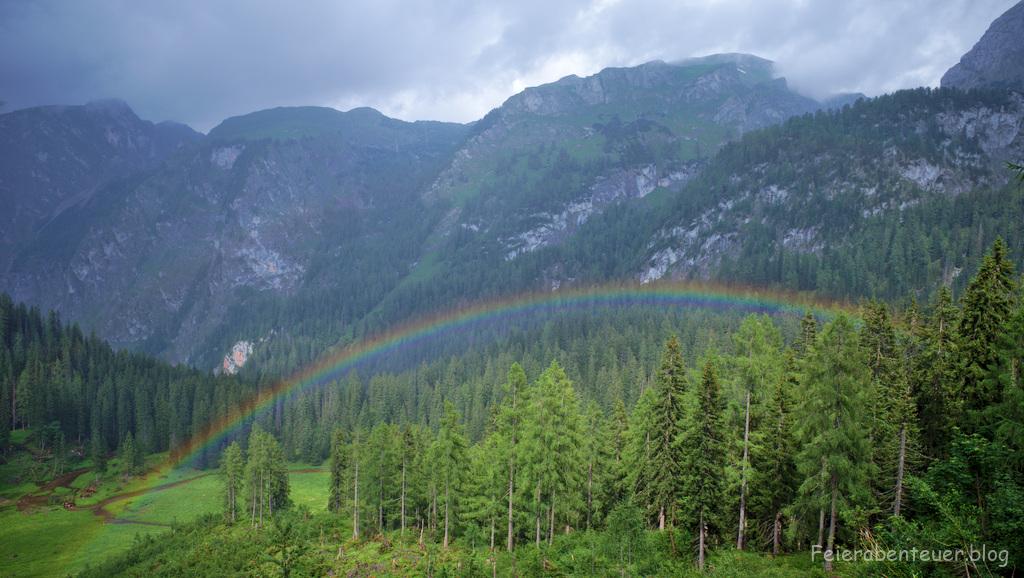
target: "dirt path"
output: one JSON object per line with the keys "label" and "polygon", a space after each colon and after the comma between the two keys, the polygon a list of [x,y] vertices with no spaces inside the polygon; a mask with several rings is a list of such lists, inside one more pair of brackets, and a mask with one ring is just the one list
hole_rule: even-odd
{"label": "dirt path", "polygon": [[62,487],[71,488],[71,484],[81,475],[90,470],[87,468],[80,469],[71,471],[57,477],[41,487],[34,493],[27,494],[19,499],[17,503],[17,507],[20,512],[24,512],[28,510],[47,505],[50,497],[56,489]]}

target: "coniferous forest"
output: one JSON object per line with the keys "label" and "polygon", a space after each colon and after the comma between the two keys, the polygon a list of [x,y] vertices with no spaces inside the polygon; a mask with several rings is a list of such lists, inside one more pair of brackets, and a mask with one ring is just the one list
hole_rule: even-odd
{"label": "coniferous forest", "polygon": [[[342,567],[357,572],[671,575],[702,569],[759,573],[764,560],[791,560],[813,549],[969,549],[983,545],[996,558],[955,563],[895,560],[834,564],[855,575],[1000,574],[1021,566],[1024,485],[1021,428],[1024,309],[1020,281],[1001,241],[995,242],[960,296],[940,287],[929,302],[897,307],[870,300],[848,313],[798,319],[760,315],[675,318],[638,309],[602,323],[585,319],[535,328],[484,350],[364,379],[354,372],[325,386],[297,394],[198,456],[195,466],[215,471],[221,503],[217,514],[137,542],[128,552],[87,571],[95,574],[266,573],[323,574]],[[31,433],[14,444],[35,452],[39,477],[72,469],[86,455],[110,477],[143,475],[145,454],[170,450],[261,384],[172,367],[137,355],[115,352],[93,336],[4,298],[1,303],[4,442],[10,448],[13,429]],[[319,514],[291,499],[288,467],[293,462],[325,465]],[[819,557],[790,571],[833,571],[833,565]]]}
{"label": "coniferous forest", "polygon": [[1020,576],[1024,568],[1024,0],[900,2],[603,0],[455,2],[174,2],[0,2],[0,577],[442,577],[627,576],[979,578]]}

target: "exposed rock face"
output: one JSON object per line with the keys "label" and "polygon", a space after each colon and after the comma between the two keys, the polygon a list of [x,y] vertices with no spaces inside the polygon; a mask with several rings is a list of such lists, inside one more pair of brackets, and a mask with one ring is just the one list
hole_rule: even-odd
{"label": "exposed rock face", "polygon": [[[734,191],[697,215],[661,228],[648,243],[645,265],[635,276],[642,284],[664,278],[685,279],[707,279],[714,276],[721,261],[741,250],[750,230],[773,230],[773,244],[793,254],[820,254],[824,249],[840,244],[848,231],[824,229],[819,223],[843,212],[839,207],[859,207],[860,219],[906,211],[933,196],[954,196],[981,189],[998,189],[1009,181],[1005,161],[1024,157],[1024,96],[1009,93],[1000,107],[961,103],[959,110],[951,103],[941,112],[930,114],[908,107],[902,114],[885,120],[889,133],[897,135],[899,126],[906,136],[875,144],[880,154],[857,151],[822,149],[814,158],[791,158],[781,154],[776,163],[792,165],[794,172],[779,174],[774,164],[756,164],[727,177]],[[922,134],[929,134],[940,153],[922,157],[913,139]],[[801,172],[827,176],[816,180],[812,188],[801,182]],[[847,219],[853,228],[859,219]]]}
{"label": "exposed rock face", "polygon": [[994,21],[973,48],[961,58],[960,62],[948,70],[941,79],[941,86],[963,89],[987,88],[1011,89],[1024,93],[1024,2],[1020,2],[1011,8]]}
{"label": "exposed rock face", "polygon": [[[456,206],[439,228],[436,238],[449,237],[464,245],[446,250],[498,254],[508,261],[567,240],[585,222],[620,202],[643,198],[657,187],[677,188],[699,171],[704,161],[725,143],[749,131],[779,123],[789,118],[827,106],[790,90],[784,79],[775,76],[773,62],[748,54],[721,54],[670,63],[655,61],[633,67],[608,68],[584,79],[574,75],[517,93],[475,125],[472,134],[424,196],[430,202],[453,202]],[[844,95],[838,105],[850,101]],[[461,256],[470,261],[477,256]]]}
{"label": "exposed rock face", "polygon": [[230,353],[225,355],[220,368],[220,372],[230,375],[234,375],[246,364],[254,349],[252,341],[241,340],[233,345]]}
{"label": "exposed rock face", "polygon": [[699,169],[699,164],[693,164],[659,176],[657,165],[650,164],[635,168],[621,170],[598,178],[586,195],[569,203],[559,213],[538,213],[531,216],[539,224],[523,232],[503,240],[506,248],[505,260],[510,261],[519,256],[549,245],[560,243],[570,236],[593,215],[598,213],[617,202],[643,198],[658,187],[676,189],[691,178]]}
{"label": "exposed rock face", "polygon": [[[297,297],[305,287],[333,283],[324,278],[376,254],[355,249],[370,237],[391,236],[422,214],[416,210],[423,181],[434,178],[441,158],[446,158],[465,132],[462,125],[404,123],[362,110],[352,119],[335,110],[325,115],[334,125],[319,123],[311,134],[298,133],[307,126],[291,118],[288,110],[275,110],[270,119],[232,119],[230,135],[209,137],[184,146],[160,165],[126,181],[105,186],[84,166],[81,172],[93,178],[68,181],[92,186],[70,211],[44,213],[50,220],[40,239],[28,241],[20,251],[2,254],[13,264],[0,277],[0,289],[10,292],[14,298],[56,309],[118,345],[145,349],[175,361],[205,362],[194,355],[218,356],[206,341],[221,330],[232,307],[244,307],[248,300]],[[153,137],[130,123],[125,129],[104,115],[97,134],[111,147],[154,158]],[[75,146],[61,149],[71,167],[78,165]],[[35,129],[15,136],[28,141],[40,137]],[[124,107],[114,119],[138,120]],[[283,131],[284,139],[270,136]]]}

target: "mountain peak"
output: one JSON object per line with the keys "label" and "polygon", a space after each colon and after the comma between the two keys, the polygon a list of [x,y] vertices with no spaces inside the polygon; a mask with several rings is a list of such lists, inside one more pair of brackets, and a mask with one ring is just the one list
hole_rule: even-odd
{"label": "mountain peak", "polygon": [[246,114],[227,118],[209,132],[209,136],[216,139],[256,139],[269,138],[282,140],[315,136],[342,131],[376,126],[386,122],[403,122],[389,118],[379,111],[369,107],[360,107],[344,112],[330,107],[314,106],[283,106],[253,112]]}
{"label": "mountain peak", "polygon": [[131,107],[123,100],[116,98],[106,98],[89,101],[84,105],[84,109],[89,112],[101,113],[113,116],[137,116]]}
{"label": "mountain peak", "polygon": [[962,57],[960,61],[946,72],[941,79],[941,86],[964,89],[983,88],[1006,88],[1024,92],[1024,0],[1012,7],[995,20],[974,47]]}

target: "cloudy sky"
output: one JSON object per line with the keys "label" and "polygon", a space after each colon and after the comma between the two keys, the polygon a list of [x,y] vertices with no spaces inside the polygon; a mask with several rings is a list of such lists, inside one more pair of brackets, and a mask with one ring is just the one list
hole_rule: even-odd
{"label": "cloudy sky", "polygon": [[631,65],[654,59],[671,60],[717,52],[750,52],[773,60],[795,88],[813,96],[856,90],[872,95],[905,87],[937,84],[943,72],[977,41],[990,22],[1013,4],[1014,0],[519,0],[485,2],[444,0],[308,0],[301,2],[253,0],[0,0],[0,97],[6,110],[41,104],[69,104],[110,96],[125,99],[143,118],[180,120],[206,131],[225,117],[279,105],[317,104],[344,109],[368,104],[400,119],[475,120],[520,89],[572,74],[589,75],[606,66]]}

